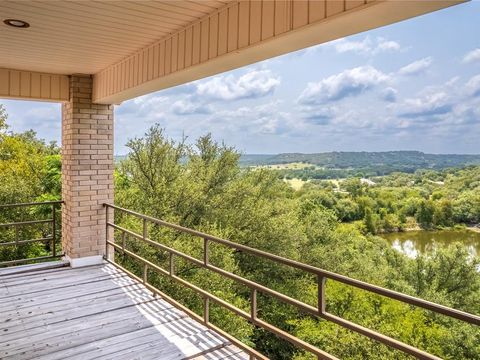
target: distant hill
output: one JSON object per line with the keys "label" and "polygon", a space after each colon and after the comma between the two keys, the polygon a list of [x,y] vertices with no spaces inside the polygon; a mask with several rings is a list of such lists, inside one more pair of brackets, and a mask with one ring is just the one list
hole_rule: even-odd
{"label": "distant hill", "polygon": [[[381,175],[397,171],[406,172],[413,172],[419,169],[433,169],[437,170],[452,167],[461,167],[469,165],[480,165],[480,155],[448,154],[428,154],[418,151],[389,151],[387,152],[331,152],[306,154],[302,153],[262,154],[242,154],[240,160],[240,165],[244,167],[296,163],[304,163],[328,170],[344,170],[361,171],[372,175],[376,174]],[[114,157],[116,162],[123,160],[127,156],[123,155],[119,155]]]}
{"label": "distant hill", "polygon": [[418,151],[390,151],[386,152],[332,152],[305,154],[299,153],[286,153],[274,155],[243,155],[240,161],[242,166],[252,166],[293,163],[300,162],[309,164],[326,169],[370,169],[374,168],[382,172],[390,172],[395,171],[412,172],[418,169],[441,169],[451,167],[459,167],[469,165],[480,165],[480,155],[444,154],[428,154]]}

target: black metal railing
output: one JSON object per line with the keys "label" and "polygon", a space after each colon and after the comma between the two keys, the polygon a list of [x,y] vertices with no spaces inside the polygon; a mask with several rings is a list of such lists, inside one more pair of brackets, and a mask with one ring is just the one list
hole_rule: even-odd
{"label": "black metal railing", "polygon": [[[57,217],[57,210],[64,201],[46,201],[42,202],[23,203],[0,205],[0,219],[9,221],[0,225],[0,267],[36,262],[59,258],[63,256],[59,239],[61,239],[60,228]],[[35,256],[28,256],[28,252],[33,252],[27,246],[40,243],[46,244],[40,251],[47,255]],[[43,229],[39,230],[32,230],[32,228],[43,224]],[[34,212],[25,211],[28,208],[34,208],[39,211]],[[33,219],[30,217],[37,217],[39,212],[43,219]],[[11,218],[18,219],[18,217],[22,217],[22,221],[10,220]],[[35,238],[24,238],[24,233]],[[31,231],[21,231],[27,228]],[[11,250],[6,253],[5,249]]]}
{"label": "black metal railing", "polygon": [[[206,326],[218,331],[219,329],[209,322],[209,303],[213,302],[229,310],[253,324],[270,332],[289,342],[295,346],[316,355],[320,359],[336,359],[336,357],[302,340],[259,318],[257,312],[257,294],[262,293],[294,306],[300,310],[315,317],[329,321],[420,359],[441,359],[436,356],[417,348],[368,328],[362,326],[326,311],[326,297],[325,284],[327,280],[338,282],[411,305],[454,318],[473,325],[480,325],[480,316],[468,313],[354,279],[246,246],[167,222],[110,204],[103,204],[106,208],[106,255],[105,259],[145,284],[149,289],[203,321]],[[318,303],[315,307],[298,300],[253,281],[244,278],[215,266],[209,262],[209,243],[221,244],[232,249],[294,268],[316,276],[318,287]],[[245,311],[206,291],[180,277],[175,274],[175,261],[177,257],[226,277],[246,286],[250,289],[250,312]],[[200,294],[203,298],[203,317],[200,317],[149,283],[148,278],[149,269],[155,271]],[[151,223],[203,239],[203,259],[199,259],[152,240],[148,236],[148,230],[147,223]],[[167,252],[169,256],[169,265],[166,270],[126,248],[125,236],[136,239],[157,249]],[[118,225],[111,219],[111,208],[117,213],[127,214],[139,219],[143,222],[143,229],[141,234],[135,232]],[[140,262],[143,266],[143,277],[137,276],[116,262],[114,256],[115,250]],[[252,359],[266,359],[266,357],[247,346],[240,343],[228,334],[223,334],[248,353]],[[115,242],[110,233],[111,228],[122,234],[119,242]]]}

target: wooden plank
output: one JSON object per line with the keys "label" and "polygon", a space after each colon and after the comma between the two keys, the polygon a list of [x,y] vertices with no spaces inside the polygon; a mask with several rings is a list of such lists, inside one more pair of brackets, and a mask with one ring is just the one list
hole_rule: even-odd
{"label": "wooden plank", "polygon": [[184,69],[185,65],[185,31],[183,31],[179,34],[178,47],[178,70],[180,70]]}
{"label": "wooden plank", "polygon": [[228,8],[228,32],[227,51],[230,52],[238,49],[238,25],[239,7],[237,2],[236,4]]}
{"label": "wooden plank", "polygon": [[158,301],[158,300],[146,294],[139,298],[131,298],[115,294],[111,294],[113,295],[102,298],[91,297],[84,300],[79,300],[73,308],[45,308],[37,310],[32,310],[32,313],[21,314],[21,318],[17,317],[6,323],[0,331],[12,333],[19,331],[23,331],[45,326],[49,324],[54,324],[60,322],[65,322],[74,319],[92,316],[99,313],[112,311],[121,308],[139,305],[147,302]]}
{"label": "wooden plank", "polygon": [[218,25],[219,27],[218,18],[218,14],[215,14],[210,17],[209,34],[209,58],[211,59],[217,56],[218,54]]}
{"label": "wooden plank", "polygon": [[42,293],[50,291],[59,291],[62,289],[65,291],[69,291],[73,287],[77,285],[92,283],[92,284],[96,284],[102,281],[108,280],[112,279],[107,275],[101,276],[96,275],[92,276],[88,276],[76,278],[74,283],[70,279],[66,278],[59,282],[46,287],[44,283],[32,284],[24,286],[20,285],[13,287],[6,284],[7,288],[7,294],[0,296],[0,305],[7,303],[13,299],[19,299],[26,296],[37,296]]}
{"label": "wooden plank", "polygon": [[31,74],[32,73],[23,71],[21,72],[20,73],[20,95],[24,97],[30,97],[31,95],[31,90],[30,92],[31,86]]}
{"label": "wooden plank", "polygon": [[[12,96],[19,96],[20,94],[20,72],[18,71],[11,70],[10,73],[10,83],[9,95]],[[45,97],[49,97],[49,93],[48,92],[48,96]]]}
{"label": "wooden plank", "polygon": [[[114,309],[108,312],[95,313],[81,317],[69,319],[68,321],[59,321],[51,323],[46,323],[41,326],[22,328],[18,331],[3,332],[0,341],[0,347],[9,342],[19,341],[24,343],[25,334],[27,330],[30,337],[37,336],[41,339],[47,339],[55,336],[50,332],[60,330],[64,335],[74,333],[83,329],[97,326],[98,325],[105,325],[113,322],[120,321],[133,317],[140,321],[143,317],[139,316],[139,306],[135,304],[131,304],[133,305]],[[149,313],[153,314],[153,318],[159,317],[159,321],[168,321],[187,316],[182,311],[173,307],[169,307],[162,299],[160,299],[142,305]],[[68,324],[68,327],[64,326]]]}
{"label": "wooden plank", "polygon": [[290,30],[290,24],[291,14],[290,10],[291,2],[287,0],[275,0],[275,13],[274,32],[275,36]]}
{"label": "wooden plank", "polygon": [[200,23],[195,23],[193,26],[193,38],[192,42],[193,46],[192,51],[192,65],[198,64],[200,61],[200,56],[201,28]]}
{"label": "wooden plank", "polygon": [[228,9],[223,9],[219,14],[219,19],[218,40],[218,55],[222,55],[226,53],[227,52],[228,30]]}
{"label": "wooden plank", "polygon": [[148,64],[147,79],[149,80],[153,79],[154,75],[154,67],[155,63],[154,58],[154,47],[149,47],[148,50]]}
{"label": "wooden plank", "polygon": [[249,356],[240,349],[234,345],[227,345],[217,349],[213,349],[213,350],[196,355],[195,355],[189,359],[202,360],[220,359],[239,360],[248,360]]}
{"label": "wooden plank", "polygon": [[95,294],[100,298],[109,294],[116,289],[118,293],[138,290],[138,284],[133,281],[120,286],[114,282],[106,280],[104,281],[95,283],[95,287],[90,284],[91,283],[79,285],[70,291],[66,292],[59,292],[58,290],[48,291],[32,297],[22,298],[15,298],[15,301],[9,304],[5,304],[2,306],[2,310],[5,316],[10,310],[21,311],[28,311],[32,309],[48,306],[51,304],[55,304],[54,306],[66,301],[74,301],[82,297],[86,297]]}
{"label": "wooden plank", "polygon": [[185,41],[186,41],[185,46],[185,67],[188,67],[192,65],[192,60],[193,40],[193,27],[189,27],[186,29],[185,36],[186,36]]}
{"label": "wooden plank", "polygon": [[8,96],[9,94],[9,70],[0,68],[0,95]]}
{"label": "wooden plank", "polygon": [[133,56],[133,64],[134,68],[133,75],[133,84],[134,86],[138,85],[139,81],[138,80],[139,60],[139,54],[135,54],[135,56]]}
{"label": "wooden plank", "polygon": [[157,78],[159,75],[159,44],[157,43],[153,48],[153,78]]}
{"label": "wooden plank", "polygon": [[[158,359],[166,360],[184,358],[210,348],[224,344],[225,340],[215,333],[200,326],[192,320],[188,321],[186,318],[167,323],[142,329],[92,342],[65,350],[38,357],[36,359],[47,359],[51,360],[62,359],[76,360],[91,359],[113,358],[117,359],[117,355],[124,355],[125,353],[139,353],[139,348],[143,350],[141,358],[144,359],[145,353],[145,349],[142,345],[149,345],[150,349],[155,353]],[[185,331],[177,333],[178,328]]]}
{"label": "wooden plank", "polygon": [[365,4],[365,1],[363,0],[346,0],[345,6],[345,10],[349,10]]}
{"label": "wooden plank", "polygon": [[45,355],[102,340],[142,329],[144,329],[166,323],[172,323],[187,316],[177,309],[160,310],[156,313],[156,317],[148,319],[144,317],[140,311],[134,307],[128,307],[117,311],[106,313],[97,314],[83,321],[68,321],[65,323],[59,323],[54,326],[50,326],[42,331],[34,334],[27,330],[29,342],[25,342],[25,338],[21,337],[0,343],[3,347],[8,345],[8,356],[12,356],[20,353],[25,357],[32,355],[35,357]]}
{"label": "wooden plank", "polygon": [[66,267],[69,263],[66,261],[60,260],[62,261],[54,261],[42,263],[16,266],[8,267],[0,269],[0,277],[5,279],[13,277],[19,277],[24,278],[30,275],[36,275],[43,272],[58,272],[60,268]]}
{"label": "wooden plank", "polygon": [[261,41],[261,37],[262,15],[262,1],[250,1],[250,23],[249,44],[253,44]]}
{"label": "wooden plank", "polygon": [[307,25],[309,20],[308,18],[309,16],[309,4],[308,0],[295,0],[297,1],[293,1],[293,12],[292,17],[293,23],[292,25],[293,29],[296,29],[303,26]]}
{"label": "wooden plank", "polygon": [[[46,270],[36,275],[30,274],[24,278],[19,273],[0,278],[0,286],[20,290],[19,296],[10,297],[10,303],[4,305],[0,314],[0,358],[5,359],[29,358],[55,360],[53,359],[106,359],[127,360],[140,357],[144,360],[161,358],[165,360],[189,357],[205,356],[209,358],[244,359],[246,355],[221,336],[190,317],[164,300],[153,295],[146,287],[113,266],[109,265],[86,268]],[[22,284],[27,279],[30,284]]]}
{"label": "wooden plank", "polygon": [[172,40],[171,38],[167,38],[165,42],[165,75],[170,74],[171,72],[171,67],[172,47]]}
{"label": "wooden plank", "polygon": [[165,73],[165,43],[163,40],[159,45],[159,76],[163,76]]}
{"label": "wooden plank", "polygon": [[249,34],[250,30],[249,26],[250,18],[250,0],[242,0],[239,2],[238,13],[238,48],[242,48],[249,45]]}
{"label": "wooden plank", "polygon": [[322,20],[326,17],[326,5],[325,0],[309,0],[309,23],[312,23],[317,21]]}
{"label": "wooden plank", "polygon": [[176,34],[172,37],[172,41],[171,60],[171,72],[173,72],[177,71],[178,65],[178,34]]}
{"label": "wooden plank", "polygon": [[13,286],[19,286],[36,282],[40,279],[43,281],[48,281],[56,279],[89,275],[98,276],[102,275],[123,276],[124,273],[115,269],[107,270],[103,270],[101,266],[94,266],[96,267],[74,268],[74,269],[66,267],[65,268],[31,272],[24,274],[18,274],[2,277],[6,284],[10,284]]}
{"label": "wooden plank", "polygon": [[60,97],[60,77],[57,75],[52,75],[51,78],[51,98],[54,99],[59,99]]}
{"label": "wooden plank", "polygon": [[200,51],[200,61],[203,62],[207,61],[209,57],[209,41],[210,33],[209,35],[210,29],[209,27],[210,23],[209,18],[205,19],[201,22],[201,30]]}
{"label": "wooden plank", "polygon": [[345,1],[335,0],[327,0],[326,3],[326,17],[328,17],[342,13],[345,9]]}
{"label": "wooden plank", "polygon": [[148,63],[149,59],[148,54],[148,48],[142,51],[143,62],[142,77],[142,81],[145,82],[148,80]]}
{"label": "wooden plank", "polygon": [[[60,79],[60,93],[61,99],[68,100],[69,98],[69,78],[65,76],[62,76]],[[32,97],[33,95],[33,76],[32,78]]]}
{"label": "wooden plank", "polygon": [[274,30],[275,8],[275,0],[263,0],[262,3],[262,16],[261,39],[263,40],[268,39],[274,36]]}

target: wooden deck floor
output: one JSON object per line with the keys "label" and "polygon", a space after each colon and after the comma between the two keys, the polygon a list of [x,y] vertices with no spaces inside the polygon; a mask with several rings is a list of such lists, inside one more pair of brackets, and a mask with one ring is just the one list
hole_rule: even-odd
{"label": "wooden deck floor", "polygon": [[33,271],[29,273],[0,275],[0,359],[29,359],[44,360],[67,359],[71,360],[102,359],[235,359],[248,359],[247,355],[218,334],[208,329],[162,299],[155,297],[142,285],[110,265],[74,269],[66,268]]}

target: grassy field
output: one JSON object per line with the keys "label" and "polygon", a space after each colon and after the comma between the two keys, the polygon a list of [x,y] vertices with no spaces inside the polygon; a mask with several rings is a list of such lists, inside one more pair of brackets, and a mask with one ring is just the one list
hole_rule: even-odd
{"label": "grassy field", "polygon": [[305,181],[301,179],[297,178],[292,178],[294,179],[284,179],[284,181],[290,185],[294,190],[300,190],[303,186],[305,183],[309,182],[309,180]]}
{"label": "grassy field", "polygon": [[310,167],[315,167],[315,165],[299,162],[292,162],[294,163],[277,164],[265,165],[261,165],[254,167],[256,168],[260,168],[276,170],[299,170]]}

